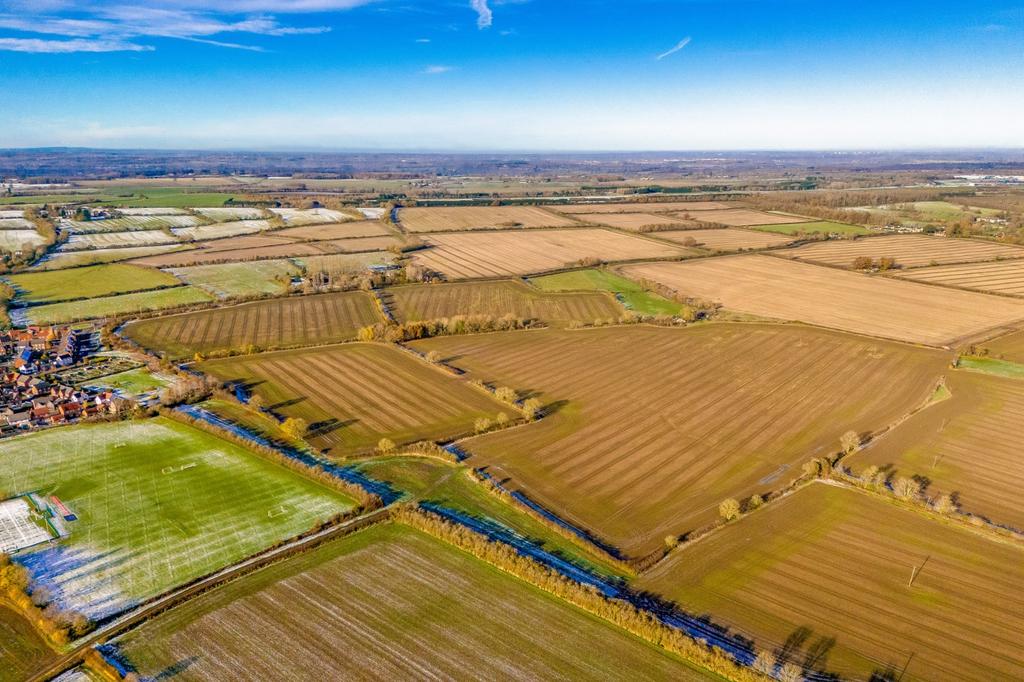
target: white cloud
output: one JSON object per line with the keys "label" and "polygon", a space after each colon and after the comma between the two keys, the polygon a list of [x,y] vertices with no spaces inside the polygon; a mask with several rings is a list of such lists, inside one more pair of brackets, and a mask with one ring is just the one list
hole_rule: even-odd
{"label": "white cloud", "polygon": [[454,67],[446,65],[431,65],[426,67],[423,71],[424,74],[431,75],[435,75],[447,73],[453,70]]}
{"label": "white cloud", "polygon": [[422,44],[426,44],[431,43],[431,39],[427,38],[420,38],[415,40],[416,43]]}
{"label": "white cloud", "polygon": [[490,27],[493,22],[493,14],[490,8],[489,8],[487,0],[471,0],[471,6],[478,13],[477,25],[479,29],[484,29]]}
{"label": "white cloud", "polygon": [[691,41],[691,37],[686,37],[680,41],[672,48],[656,56],[655,59],[659,61],[685,48]]}
{"label": "white cloud", "polygon": [[84,39],[58,40],[27,38],[0,38],[0,50],[31,53],[64,53],[87,52],[92,53],[126,51],[151,51],[153,47],[117,40],[96,40]]}
{"label": "white cloud", "polygon": [[[236,0],[205,2],[194,0],[156,0],[147,5],[105,4],[92,5],[76,0],[62,3],[50,2],[41,7],[24,6],[23,11],[0,12],[0,28],[31,34],[81,40],[58,40],[28,36],[0,36],[9,49],[40,51],[81,52],[112,51],[116,49],[154,49],[149,46],[136,45],[133,41],[146,38],[175,38],[222,47],[262,51],[262,48],[213,38],[223,34],[243,34],[275,37],[320,34],[331,31],[329,26],[293,26],[281,24],[275,16],[261,13],[237,16],[242,12],[285,11],[291,13],[350,9],[373,0],[299,0],[295,2],[278,2],[267,0]],[[22,9],[20,4],[0,0],[0,9],[15,10]],[[48,45],[56,41],[63,45]],[[32,41],[43,44],[36,47]]]}

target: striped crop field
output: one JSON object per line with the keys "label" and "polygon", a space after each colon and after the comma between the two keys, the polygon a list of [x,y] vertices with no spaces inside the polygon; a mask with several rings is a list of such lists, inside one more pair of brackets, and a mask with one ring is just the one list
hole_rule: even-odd
{"label": "striped crop field", "polygon": [[638,586],[673,600],[691,613],[711,614],[714,621],[754,640],[759,649],[789,652],[786,658],[799,666],[836,673],[844,679],[899,679],[909,681],[950,682],[1018,679],[1024,664],[1024,650],[1018,645],[1024,628],[1024,550],[1017,544],[990,539],[967,528],[950,525],[860,491],[815,483],[677,552],[640,579]]}
{"label": "striped crop field", "polygon": [[741,229],[706,229],[659,231],[655,236],[661,239],[665,239],[686,245],[692,244],[689,240],[694,240],[694,246],[714,251],[723,252],[768,248],[785,245],[791,243],[793,239],[784,235]]}
{"label": "striped crop field", "polygon": [[494,418],[503,407],[483,391],[472,387],[468,383],[401,350],[386,345],[350,343],[340,345],[226,358],[202,363],[199,368],[225,381],[240,382],[251,387],[268,408],[284,416],[303,418],[310,427],[310,442],[336,457],[372,451],[381,438],[387,437],[399,445],[422,440],[437,440],[472,433],[475,418],[484,417]]}
{"label": "striped crop field", "polygon": [[573,229],[441,234],[430,235],[424,239],[432,248],[415,252],[413,258],[418,263],[454,279],[481,277],[499,277],[535,273],[562,268],[585,259],[597,259],[603,261],[617,261],[689,255],[695,253],[682,247],[675,247],[643,237],[627,235],[603,229]]}
{"label": "striped crop field", "polygon": [[124,334],[146,348],[177,358],[187,358],[198,352],[206,354],[246,349],[250,344],[260,348],[267,348],[328,343],[354,338],[359,328],[381,321],[369,296],[363,292],[343,292],[263,300],[237,305],[144,320],[127,325]]}
{"label": "striped crop field", "polygon": [[471,466],[486,466],[497,477],[507,476],[543,504],[634,556],[658,549],[667,533],[682,534],[716,519],[719,501],[777,489],[796,477],[806,459],[839,451],[839,436],[851,428],[861,433],[880,429],[926,401],[950,357],[942,352],[811,328],[782,325],[714,324],[681,329],[634,326],[566,331],[552,330],[427,339],[410,344],[424,353],[434,349],[476,378],[536,395],[551,411],[537,423],[470,439],[465,444]]}
{"label": "striped crop field", "polygon": [[920,235],[889,235],[849,240],[834,240],[804,245],[788,251],[783,254],[796,259],[842,267],[851,267],[856,258],[869,257],[876,261],[884,257],[894,258],[898,267],[916,268],[921,266],[994,260],[1006,258],[1024,258],[1024,248],[977,240]]}
{"label": "striped crop field", "polygon": [[752,209],[740,208],[731,208],[723,210],[712,210],[695,213],[691,216],[693,219],[705,222],[717,223],[733,227],[739,227],[755,225],[785,224],[807,222],[813,219],[801,216],[766,212]]}
{"label": "striped crop field", "polygon": [[904,272],[896,273],[898,277],[916,281],[985,292],[1019,296],[1024,295],[1024,259],[1015,259],[980,263],[971,263],[914,269]]}
{"label": "striped crop field", "polygon": [[400,321],[428,320],[452,317],[458,315],[486,315],[501,317],[510,314],[518,318],[540,320],[551,323],[562,324],[572,321],[591,322],[597,319],[617,319],[624,311],[609,295],[596,292],[557,293],[540,291],[517,280],[504,281],[403,286],[388,290],[386,294],[396,318]]}
{"label": "striped crop field", "polygon": [[652,646],[465,553],[406,526],[390,524],[371,527],[221,587],[151,621],[116,642],[127,659],[147,679],[172,668],[179,682],[234,678],[243,669],[246,679],[258,682],[286,679],[363,680],[375,679],[470,680],[518,679],[678,680],[684,682],[715,679]]}
{"label": "striped crop field", "polygon": [[400,223],[405,230],[415,233],[475,230],[480,229],[561,227],[577,225],[576,221],[537,207],[523,206],[478,207],[467,206],[465,207],[417,207],[400,209],[398,217]]}
{"label": "striped crop field", "polygon": [[712,210],[723,210],[735,207],[735,205],[726,202],[712,201],[683,201],[661,202],[649,202],[612,203],[596,204],[576,204],[552,206],[552,209],[565,214],[644,213],[682,212],[694,212]]}
{"label": "striped crop field", "polygon": [[847,463],[858,473],[871,464],[884,467],[893,478],[918,476],[929,480],[927,495],[957,494],[961,509],[1016,528],[1024,528],[1024,510],[1019,503],[1019,492],[1024,486],[1024,465],[1020,457],[1020,445],[1024,437],[1024,381],[964,371],[952,371],[946,378],[951,397],[924,410],[850,458]]}
{"label": "striped crop field", "polygon": [[574,214],[575,218],[583,222],[598,224],[625,230],[642,232],[650,228],[663,228],[667,226],[675,226],[681,228],[687,226],[687,221],[675,216],[666,214],[638,213],[598,213],[596,214]]}
{"label": "striped crop field", "polygon": [[13,610],[0,603],[0,682],[15,682],[29,678],[33,673],[44,667],[56,657],[55,653],[29,621]]}
{"label": "striped crop field", "polygon": [[793,320],[870,335],[938,346],[953,344],[1024,319],[1024,302],[994,296],[842,271],[765,255],[744,255],[677,263],[661,263],[627,266],[621,269],[629,277],[659,282],[685,295],[714,300],[730,310],[775,319]]}
{"label": "striped crop field", "polygon": [[331,240],[381,236],[391,234],[380,222],[365,220],[344,223],[303,226],[282,229],[274,232],[275,235],[300,240]]}

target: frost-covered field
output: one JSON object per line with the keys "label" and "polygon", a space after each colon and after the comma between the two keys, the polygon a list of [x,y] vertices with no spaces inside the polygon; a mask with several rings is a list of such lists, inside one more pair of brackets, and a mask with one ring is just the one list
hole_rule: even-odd
{"label": "frost-covered field", "polygon": [[2,209],[0,212],[0,219],[19,218],[24,217],[24,211],[20,209]]}
{"label": "frost-covered field", "polygon": [[183,245],[172,244],[168,245],[102,249],[95,249],[84,251],[56,252],[49,252],[43,259],[36,262],[30,269],[35,270],[51,270],[100,263],[104,263],[156,255],[182,249],[189,248]]}
{"label": "frost-covered field", "polygon": [[112,615],[171,588],[239,560],[275,542],[306,530],[319,520],[350,508],[351,500],[233,444],[182,424],[161,418],[144,421],[65,427],[0,441],[0,489],[35,490],[57,495],[79,518],[67,524],[70,534],[56,545],[19,552],[13,557],[65,604],[96,618]]}
{"label": "frost-covered field", "polygon": [[194,209],[195,212],[215,222],[225,222],[247,220],[255,220],[265,218],[266,214],[262,209],[250,207],[217,207],[213,208],[198,208]]}
{"label": "frost-covered field", "polygon": [[[60,247],[60,251],[73,251],[87,249],[97,249],[126,246],[141,246],[179,243],[177,239],[171,235],[161,230],[136,230],[138,231],[115,232],[103,232],[88,234],[74,234],[70,236],[67,242]],[[0,238],[4,233],[0,231]]]}
{"label": "frost-covered field", "polygon": [[31,230],[35,228],[32,223],[23,217],[0,217],[0,229],[27,229]]}
{"label": "frost-covered field", "polygon": [[162,207],[138,207],[134,208],[125,208],[117,209],[120,214],[127,216],[143,216],[186,215],[189,213],[182,208]]}
{"label": "frost-covered field", "polygon": [[144,230],[158,230],[170,228],[181,228],[199,225],[201,221],[197,216],[185,214],[183,215],[150,215],[128,216],[101,220],[79,221],[67,220],[62,223],[68,229],[77,233],[95,233]]}
{"label": "frost-covered field", "polygon": [[0,231],[0,250],[8,251],[12,251],[35,247],[41,245],[45,241],[41,235],[34,230],[6,229]]}
{"label": "frost-covered field", "polygon": [[353,217],[343,212],[324,208],[306,209],[282,208],[273,208],[268,209],[280,217],[289,226],[297,226],[324,223],[333,223],[353,220]]}
{"label": "frost-covered field", "polygon": [[178,237],[185,240],[200,240],[215,239],[254,233],[269,229],[271,224],[266,220],[256,219],[254,220],[242,220],[181,228],[174,228],[170,231]]}
{"label": "frost-covered field", "polygon": [[217,589],[141,626],[116,642],[123,653],[146,679],[172,669],[177,682],[238,679],[240,675],[251,682],[290,680],[498,680],[587,679],[616,680],[657,679],[685,681],[707,679],[654,647],[448,545],[406,527],[388,524],[371,527]]}

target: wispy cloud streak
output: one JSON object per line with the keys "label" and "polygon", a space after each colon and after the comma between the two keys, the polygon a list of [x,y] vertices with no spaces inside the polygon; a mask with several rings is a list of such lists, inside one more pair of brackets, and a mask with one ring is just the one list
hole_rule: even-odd
{"label": "wispy cloud streak", "polygon": [[672,48],[656,56],[655,60],[660,61],[678,52],[687,46],[691,41],[691,37],[686,37],[680,41]]}

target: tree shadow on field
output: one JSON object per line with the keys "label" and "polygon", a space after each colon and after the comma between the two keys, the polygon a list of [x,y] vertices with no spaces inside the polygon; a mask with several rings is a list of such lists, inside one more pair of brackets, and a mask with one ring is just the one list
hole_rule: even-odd
{"label": "tree shadow on field", "polygon": [[828,658],[836,643],[836,638],[823,636],[816,637],[813,629],[807,626],[800,626],[789,635],[783,645],[774,652],[779,665],[790,663],[799,666],[805,674],[814,671],[814,680],[840,679],[838,675],[827,672]]}
{"label": "tree shadow on field", "polygon": [[168,680],[178,676],[196,663],[200,661],[199,656],[191,656],[174,663],[150,678],[156,681]]}
{"label": "tree shadow on field", "polygon": [[358,418],[343,421],[335,418],[331,418],[323,421],[316,422],[310,425],[308,429],[308,436],[313,437],[324,436],[337,430],[348,427],[359,422]]}
{"label": "tree shadow on field", "polygon": [[298,397],[279,402],[269,406],[267,409],[275,411],[302,403],[309,399],[303,395]]}
{"label": "tree shadow on field", "polygon": [[543,406],[542,411],[545,416],[554,415],[569,405],[569,400],[557,400]]}

